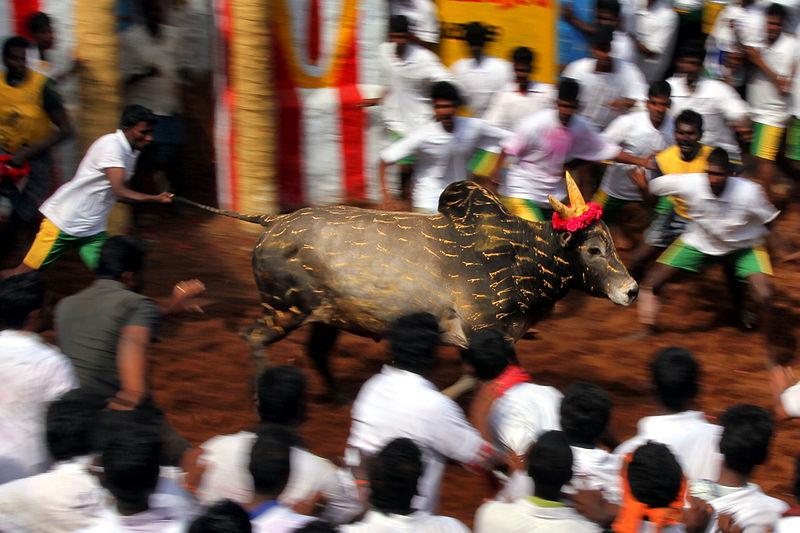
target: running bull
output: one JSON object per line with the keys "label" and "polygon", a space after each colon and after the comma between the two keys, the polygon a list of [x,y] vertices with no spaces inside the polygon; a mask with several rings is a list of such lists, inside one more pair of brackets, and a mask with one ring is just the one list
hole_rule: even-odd
{"label": "running bull", "polygon": [[[277,216],[252,216],[203,207],[212,211],[265,226],[253,253],[253,269],[263,308],[263,317],[244,333],[249,345],[263,356],[266,347],[304,324],[313,323],[309,354],[331,388],[336,388],[326,359],[340,329],[379,340],[394,319],[409,312],[428,311],[439,319],[445,343],[465,348],[472,333],[483,328],[497,328],[516,341],[572,287],[596,296],[605,296],[616,304],[629,305],[637,298],[638,286],[618,257],[607,227],[599,219],[599,206],[589,203],[596,216],[586,219],[588,208],[569,177],[571,207],[551,199],[558,215],[552,222],[530,222],[511,215],[490,191],[471,181],[452,183],[440,196],[439,213],[434,215],[370,210],[344,206],[312,207]],[[557,218],[563,229],[556,229]]]}

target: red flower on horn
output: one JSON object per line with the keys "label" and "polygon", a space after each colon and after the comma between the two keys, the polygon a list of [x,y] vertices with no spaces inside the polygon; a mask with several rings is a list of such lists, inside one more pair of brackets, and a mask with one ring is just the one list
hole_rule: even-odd
{"label": "red flower on horn", "polygon": [[553,227],[557,230],[564,230],[574,232],[589,226],[601,218],[602,214],[602,207],[598,204],[594,202],[588,202],[586,205],[586,210],[581,214],[565,220],[555,211],[552,217]]}

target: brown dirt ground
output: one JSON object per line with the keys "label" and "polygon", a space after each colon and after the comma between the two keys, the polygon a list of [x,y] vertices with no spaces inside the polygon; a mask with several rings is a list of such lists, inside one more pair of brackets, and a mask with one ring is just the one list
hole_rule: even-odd
{"label": "brown dirt ground", "polygon": [[[195,445],[215,435],[233,432],[256,423],[252,395],[252,364],[244,344],[236,332],[256,318],[260,310],[250,265],[251,251],[257,236],[241,223],[184,209],[160,208],[153,224],[139,223],[134,232],[151,243],[145,294],[166,297],[175,281],[197,277],[205,283],[204,314],[166,320],[152,352],[150,374],[155,397],[173,425]],[[734,326],[728,297],[717,268],[671,288],[661,317],[662,333],[641,341],[625,341],[620,338],[637,330],[636,307],[626,308],[575,292],[558,306],[555,313],[539,324],[539,338],[518,342],[518,356],[537,382],[562,388],[578,379],[598,383],[611,393],[614,405],[611,427],[621,440],[634,434],[636,421],[654,406],[648,393],[647,361],[657,349],[677,344],[692,350],[702,362],[704,374],[699,406],[713,419],[732,403],[749,402],[767,407],[770,402],[762,341],[757,333],[743,333]],[[274,363],[290,363],[307,369],[313,393],[303,434],[310,450],[335,461],[342,454],[349,427],[349,406],[334,406],[321,400],[324,387],[302,351],[308,331],[304,327],[272,347],[270,357]],[[385,344],[345,334],[339,340],[332,358],[332,367],[346,394],[352,399],[364,381],[379,370],[386,359]],[[780,422],[769,462],[758,470],[756,479],[769,494],[789,501],[800,422]],[[451,464],[446,470],[440,511],[471,524],[476,507],[492,493],[487,481]],[[88,285],[92,280],[76,255],[68,255],[44,273],[51,291],[49,304]],[[775,265],[776,299],[788,334],[793,334],[800,300],[800,272],[796,265]],[[443,387],[453,382],[459,374],[458,354],[453,348],[444,348],[432,381]],[[800,243],[796,230],[800,217],[795,207],[778,225],[791,238]],[[23,253],[20,249],[2,262],[11,265]]]}

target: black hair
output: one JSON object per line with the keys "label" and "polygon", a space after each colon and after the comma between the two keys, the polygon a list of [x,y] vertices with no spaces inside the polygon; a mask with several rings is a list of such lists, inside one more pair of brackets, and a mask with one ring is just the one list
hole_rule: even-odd
{"label": "black hair", "polygon": [[249,515],[241,506],[231,500],[225,499],[215,503],[193,520],[186,533],[252,533],[252,528]]}
{"label": "black hair", "polygon": [[690,125],[696,127],[701,134],[703,130],[703,119],[701,115],[695,111],[690,109],[684,109],[675,119],[675,124],[685,124]]}
{"label": "black hair", "polygon": [[652,98],[655,97],[663,97],[670,98],[671,94],[671,85],[666,81],[662,80],[660,81],[656,81],[650,84],[648,92],[648,97]]}
{"label": "black hair", "polygon": [[605,430],[609,420],[612,406],[610,397],[604,389],[597,385],[585,382],[578,382],[570,385],[564,392],[560,407],[561,426],[568,441],[574,445],[594,445],[597,439]]}
{"label": "black hair", "polygon": [[116,431],[109,435],[102,453],[102,460],[104,471],[104,484],[119,503],[137,503],[145,500],[155,489],[159,474],[159,463],[162,441],[156,427],[132,422],[118,425]]}
{"label": "black hair", "polygon": [[627,469],[628,481],[631,492],[635,499],[651,508],[660,508],[667,507],[675,501],[680,491],[683,478],[681,468],[671,451],[663,444],[650,441],[635,451]]}
{"label": "black hair", "polygon": [[335,533],[339,531],[338,527],[331,523],[323,520],[314,520],[307,523],[299,529],[294,530],[294,533]]}
{"label": "black hair", "polygon": [[120,121],[120,128],[130,128],[136,126],[139,122],[144,122],[151,126],[155,125],[158,121],[157,116],[148,108],[137,104],[133,104],[125,107],[123,110]]}
{"label": "black hair", "polygon": [[464,354],[466,362],[474,368],[476,377],[483,381],[490,381],[499,376],[506,368],[510,362],[516,359],[513,346],[499,330],[487,328],[479,331],[470,338],[469,345]]}
{"label": "black hair", "polygon": [[453,101],[456,106],[460,106],[463,101],[459,91],[456,86],[449,82],[445,81],[439,81],[431,86],[431,100],[446,100]]}
{"label": "black hair", "polygon": [[141,271],[144,261],[146,248],[143,242],[136,238],[128,236],[113,236],[106,241],[101,248],[100,255],[95,272],[97,278],[120,280],[125,272],[137,273]]}
{"label": "black hair", "polygon": [[475,21],[468,23],[464,26],[465,34],[465,39],[469,45],[474,46],[484,45],[487,39],[487,28],[479,22]]}
{"label": "black hair", "polygon": [[704,60],[706,55],[706,50],[702,41],[698,39],[691,39],[681,43],[679,46],[675,57],[678,59],[683,58],[687,58],[698,59],[701,64]]}
{"label": "black hair", "polygon": [[610,50],[613,37],[613,29],[606,26],[597,26],[592,35],[591,46],[596,49],[608,52]]}
{"label": "black hair", "polygon": [[34,271],[12,276],[0,282],[0,327],[19,330],[23,328],[29,315],[43,306],[45,291],[45,284],[39,272]]}
{"label": "black hair", "polygon": [[249,470],[253,479],[254,489],[256,493],[270,497],[277,497],[284,489],[288,481],[290,472],[290,449],[295,436],[289,430],[280,426],[267,426],[259,430],[251,451],[249,465]]}
{"label": "black hair", "polygon": [[672,346],[664,349],[657,353],[651,364],[651,375],[660,403],[672,411],[679,412],[686,410],[691,401],[696,397],[699,391],[699,383],[700,371],[698,362],[690,352],[684,348]]}
{"label": "black hair", "polygon": [[27,49],[30,45],[29,41],[23,37],[19,36],[12,36],[4,41],[3,48],[3,59],[9,56],[12,48],[23,48]]}
{"label": "black hair", "polygon": [[98,408],[82,390],[76,389],[67,393],[59,399],[49,405],[46,414],[46,440],[49,452],[55,461],[62,461],[89,454],[95,449],[92,437],[95,425]]}
{"label": "black hair", "polygon": [[559,82],[558,89],[558,99],[560,100],[572,102],[577,102],[580,94],[580,86],[578,82],[571,78],[564,78]]}
{"label": "black hair", "polygon": [[721,419],[723,431],[719,447],[724,457],[725,466],[731,470],[744,476],[750,476],[755,466],[762,464],[767,459],[769,447],[773,432],[773,424],[770,414],[764,409],[755,405],[742,404],[727,408]]}
{"label": "black hair", "polygon": [[411,507],[411,501],[416,493],[418,481],[423,472],[423,467],[420,448],[411,440],[407,438],[399,438],[391,441],[374,457],[369,466],[369,477],[371,489],[369,500],[372,507],[381,512],[406,515],[413,511]]}
{"label": "black hair", "polygon": [[535,495],[551,501],[559,500],[561,487],[568,482],[572,476],[573,454],[566,437],[562,431],[548,431],[540,436],[528,452],[528,474],[534,480]]}
{"label": "black hair", "polygon": [[404,15],[397,14],[391,16],[389,20],[389,33],[409,33],[409,23],[407,17]]}
{"label": "black hair", "polygon": [[27,28],[28,32],[32,34],[52,28],[51,18],[46,13],[40,12],[34,12],[28,19],[27,24]]}
{"label": "black hair", "polygon": [[780,18],[785,21],[787,17],[787,13],[785,8],[781,5],[777,3],[773,3],[768,6],[766,13],[766,17],[774,17],[776,16]]}
{"label": "black hair", "polygon": [[709,154],[707,159],[707,163],[722,167],[728,171],[730,170],[730,165],[729,156],[726,150],[720,147],[715,147]]}
{"label": "black hair", "polygon": [[305,411],[305,397],[307,382],[304,373],[295,367],[281,365],[266,369],[259,378],[257,384],[258,410],[261,421],[265,423],[284,425],[292,425],[301,421]]}
{"label": "black hair", "polygon": [[532,64],[534,59],[534,52],[527,47],[521,46],[514,49],[511,56],[512,62],[514,64]]}
{"label": "black hair", "polygon": [[389,334],[390,351],[394,359],[393,365],[397,368],[420,374],[424,374],[433,365],[435,358],[435,351],[440,341],[441,334],[438,323],[432,314],[425,312],[419,312],[400,317],[391,324]]}
{"label": "black hair", "polygon": [[595,12],[600,11],[606,11],[618,17],[620,13],[621,9],[620,4],[618,0],[597,0],[595,7]]}

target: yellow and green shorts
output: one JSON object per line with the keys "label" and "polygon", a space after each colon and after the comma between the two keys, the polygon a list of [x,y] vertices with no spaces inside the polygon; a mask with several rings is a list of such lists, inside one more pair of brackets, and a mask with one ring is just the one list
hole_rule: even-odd
{"label": "yellow and green shorts", "polygon": [[800,160],[800,118],[793,116],[790,120],[786,132],[786,143],[785,154],[787,158],[794,160]]}
{"label": "yellow and green shorts", "polygon": [[551,221],[554,210],[550,208],[539,207],[534,201],[524,199],[501,196],[499,198],[502,204],[514,215],[529,221],[536,221],[540,222]]}
{"label": "yellow and green shorts", "polygon": [[633,200],[624,200],[612,196],[602,189],[598,189],[591,200],[602,207],[602,219],[606,222],[614,222],[624,206],[630,203],[640,203]]}
{"label": "yellow and green shorts", "polygon": [[496,166],[499,156],[499,154],[481,149],[477,149],[468,162],[468,169],[475,175],[488,178]]}
{"label": "yellow and green shorts", "polygon": [[661,254],[657,261],[666,265],[693,272],[699,272],[708,265],[716,263],[733,264],[737,279],[745,282],[749,276],[756,273],[763,273],[769,275],[773,275],[770,259],[768,253],[763,245],[741,249],[731,253],[720,256],[714,256],[701,252],[695,248],[687,245],[679,238]]}
{"label": "yellow and green shorts", "polygon": [[785,128],[773,126],[756,122],[753,129],[754,136],[751,146],[751,155],[771,161],[776,161],[784,136]]}
{"label": "yellow and green shorts", "polygon": [[94,271],[98,263],[102,246],[109,237],[108,233],[104,231],[87,237],[78,237],[72,236],[62,231],[49,220],[45,218],[42,223],[34,241],[23,260],[24,265],[37,270],[53,262],[67,251],[76,248],[83,262],[90,270]]}

